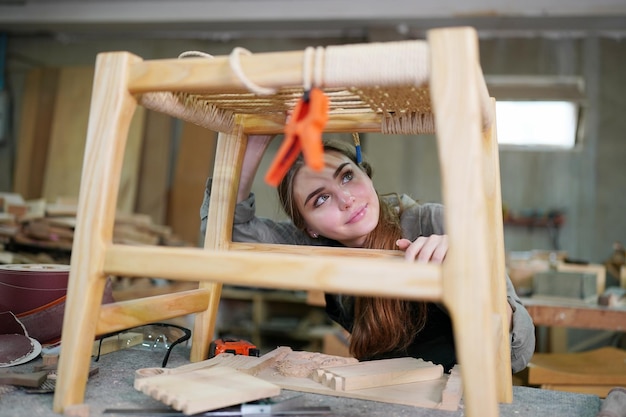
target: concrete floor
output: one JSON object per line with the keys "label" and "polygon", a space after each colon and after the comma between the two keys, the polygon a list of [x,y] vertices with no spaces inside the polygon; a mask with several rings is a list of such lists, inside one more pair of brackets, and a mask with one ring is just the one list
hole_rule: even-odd
{"label": "concrete floor", "polygon": [[[134,389],[134,370],[149,367],[160,367],[165,351],[147,351],[136,347],[104,355],[93,365],[98,367],[98,373],[89,379],[84,402],[89,405],[89,416],[122,416],[131,414],[103,413],[109,409],[168,409],[164,404]],[[534,416],[569,417],[594,417],[600,410],[601,401],[597,396],[567,393],[515,386],[513,404],[500,404],[500,417],[530,417]],[[453,412],[345,398],[313,394],[304,394],[305,406],[330,406],[332,416],[364,416],[399,417],[403,416],[432,417],[457,417],[464,416],[463,408]],[[52,411],[53,394],[29,394],[21,389],[6,385],[0,387],[0,417],[51,417],[59,415]],[[188,363],[189,348],[178,346],[173,349],[167,367],[172,368]],[[28,363],[7,369],[20,372],[31,372],[34,365],[41,364],[40,358]],[[302,394],[293,391],[283,390],[279,399],[289,398]],[[135,415],[165,415],[149,412]]]}

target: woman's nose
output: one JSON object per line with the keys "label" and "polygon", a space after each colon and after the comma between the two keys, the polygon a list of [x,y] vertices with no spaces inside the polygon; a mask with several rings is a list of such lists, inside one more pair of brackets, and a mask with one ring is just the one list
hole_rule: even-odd
{"label": "woman's nose", "polygon": [[340,198],[340,205],[342,209],[346,209],[350,207],[353,203],[355,199],[354,198],[350,193],[346,191],[343,191],[339,194]]}

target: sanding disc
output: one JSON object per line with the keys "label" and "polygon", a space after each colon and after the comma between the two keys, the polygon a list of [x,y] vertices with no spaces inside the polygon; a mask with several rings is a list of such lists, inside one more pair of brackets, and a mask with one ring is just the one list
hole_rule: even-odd
{"label": "sanding disc", "polygon": [[16,334],[2,334],[0,337],[0,367],[7,367],[22,364],[34,359],[40,355],[42,347],[40,343],[36,340],[24,335]]}

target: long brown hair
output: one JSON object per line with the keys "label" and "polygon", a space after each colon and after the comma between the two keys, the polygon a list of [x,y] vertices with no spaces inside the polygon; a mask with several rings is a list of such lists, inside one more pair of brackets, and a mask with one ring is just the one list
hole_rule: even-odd
{"label": "long brown hair", "polygon": [[[388,352],[403,351],[407,348],[426,323],[427,310],[424,302],[411,302],[407,300],[378,297],[354,297],[354,322],[350,339],[350,354],[359,359],[369,359]],[[363,248],[397,250],[395,242],[403,236],[398,214],[392,207],[379,197],[380,205],[379,219],[376,228],[367,236]],[[277,188],[281,205],[296,227],[304,230],[306,225],[303,217],[297,208],[293,198],[293,185],[295,176],[304,163],[301,155],[294,163]],[[356,164],[371,178],[372,174],[371,166],[365,161],[357,163],[355,148],[341,142],[324,142],[324,152],[333,151],[340,152],[349,158]]]}

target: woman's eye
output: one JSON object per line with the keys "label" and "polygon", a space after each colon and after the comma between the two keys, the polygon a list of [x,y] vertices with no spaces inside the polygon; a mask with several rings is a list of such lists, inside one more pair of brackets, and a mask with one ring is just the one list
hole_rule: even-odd
{"label": "woman's eye", "polygon": [[322,194],[315,199],[314,203],[314,207],[318,207],[324,203],[329,197],[329,195],[327,194]]}
{"label": "woman's eye", "polygon": [[342,175],[341,180],[342,178],[342,183],[346,183],[352,180],[354,175],[352,170],[348,170]]}

